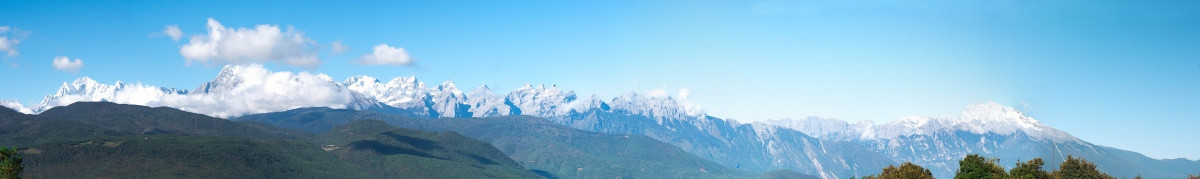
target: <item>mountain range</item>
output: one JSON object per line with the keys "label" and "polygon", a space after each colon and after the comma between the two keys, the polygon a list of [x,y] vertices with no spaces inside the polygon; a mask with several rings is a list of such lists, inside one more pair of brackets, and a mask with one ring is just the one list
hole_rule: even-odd
{"label": "mountain range", "polygon": [[[1100,169],[1118,177],[1181,178],[1200,171],[1200,162],[1184,159],[1154,159],[1134,152],[1088,143],[1060,130],[1045,125],[1013,108],[987,102],[967,106],[958,116],[910,117],[882,124],[866,122],[855,123],[816,117],[744,123],[708,115],[696,105],[678,99],[631,92],[604,100],[595,95],[581,96],[553,85],[525,85],[504,95],[497,94],[485,85],[466,93],[461,91],[449,80],[435,86],[429,86],[413,77],[397,77],[385,82],[369,76],[355,76],[339,82],[323,74],[266,71],[261,65],[225,66],[215,79],[190,91],[128,83],[102,84],[86,77],[62,85],[59,90],[36,105],[27,106],[11,101],[0,101],[2,105],[27,114],[49,113],[57,107],[84,101],[97,101],[171,108],[226,119],[264,122],[278,127],[318,132],[374,115],[385,115],[387,119],[413,118],[449,123],[509,116],[530,116],[544,119],[550,124],[586,131],[617,135],[637,135],[660,141],[721,166],[758,172],[786,169],[826,178],[846,178],[876,173],[885,166],[910,161],[928,168],[941,179],[953,176],[959,159],[970,153],[1000,159],[1000,164],[1010,168],[1018,161],[1040,158],[1046,159],[1048,168],[1053,169],[1069,155],[1093,160]],[[513,151],[496,142],[518,139],[487,140],[495,134],[487,133],[472,134],[468,128],[428,127],[437,125],[396,122],[417,120],[383,120],[391,125],[433,131],[456,131],[469,137],[489,142],[515,159]],[[332,121],[323,117],[297,117],[299,113],[324,116],[333,112],[320,110],[310,111],[314,107],[374,113]],[[275,122],[282,119],[311,120],[319,123]],[[567,173],[560,167],[540,166],[558,173]],[[537,165],[517,159],[523,166]]]}

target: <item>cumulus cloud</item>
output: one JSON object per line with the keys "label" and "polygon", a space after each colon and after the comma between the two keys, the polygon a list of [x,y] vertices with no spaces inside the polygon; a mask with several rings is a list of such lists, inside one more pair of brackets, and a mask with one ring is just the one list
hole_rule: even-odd
{"label": "cumulus cloud", "polygon": [[402,48],[392,47],[386,44],[381,44],[373,47],[373,53],[365,55],[357,61],[358,64],[365,65],[383,65],[406,66],[410,66],[413,62],[406,50]]}
{"label": "cumulus cloud", "polygon": [[182,36],[182,32],[177,25],[168,25],[163,29],[162,33],[168,36],[178,43],[179,40]]}
{"label": "cumulus cloud", "polygon": [[82,101],[102,101],[158,107],[163,106],[175,108],[186,111],[224,118],[256,113],[276,112],[305,107],[349,108],[375,104],[374,100],[348,90],[324,74],[281,72],[269,71],[256,63],[242,66],[226,66],[211,84],[229,87],[218,91],[183,93],[177,93],[154,86],[138,84],[117,83],[112,85],[98,83],[85,77],[70,84],[64,83],[57,95],[46,98],[37,109],[45,110],[57,106],[63,106]]}
{"label": "cumulus cloud", "polygon": [[58,56],[53,59],[52,66],[57,70],[65,71],[73,73],[78,73],[79,69],[84,65],[81,59],[77,59],[73,60],[65,56]]}
{"label": "cumulus cloud", "polygon": [[331,44],[331,51],[335,54],[342,54],[348,51],[349,49],[349,47],[345,45],[340,41],[336,41]]}
{"label": "cumulus cloud", "polygon": [[290,27],[285,31],[274,25],[258,25],[253,28],[238,28],[226,27],[210,17],[207,22],[208,34],[193,36],[188,43],[181,47],[180,53],[189,63],[196,62],[214,64],[242,64],[276,62],[294,66],[313,68],[320,65],[320,60],[316,52],[320,48],[316,47],[316,42],[306,37],[301,32],[296,32]]}
{"label": "cumulus cloud", "polygon": [[680,89],[678,93],[678,97],[681,99],[686,100],[690,93],[690,90],[686,88],[682,88],[684,89]]}
{"label": "cumulus cloud", "polygon": [[15,56],[19,54],[16,47],[21,41],[15,37],[10,35],[9,31],[15,31],[11,27],[7,26],[0,26],[0,52],[6,52],[9,57]]}
{"label": "cumulus cloud", "polygon": [[162,100],[161,105],[177,107],[181,109],[221,117],[239,116],[244,114],[280,111],[304,107],[319,107],[346,108],[358,100],[362,100],[366,98],[342,87],[330,77],[324,74],[315,74],[304,72],[295,73],[289,72],[275,72],[267,70],[260,65],[249,65],[245,66],[227,66],[221,76],[233,79],[217,79],[213,81],[232,86],[223,91],[170,96]]}

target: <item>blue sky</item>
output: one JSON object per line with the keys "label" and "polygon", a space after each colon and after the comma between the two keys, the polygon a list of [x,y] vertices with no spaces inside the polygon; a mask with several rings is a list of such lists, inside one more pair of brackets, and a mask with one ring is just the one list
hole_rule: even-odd
{"label": "blue sky", "polygon": [[[188,63],[179,51],[192,35],[205,35],[206,20],[211,17],[227,27],[249,28],[265,23],[296,31],[319,44],[319,67],[298,67],[268,62],[269,69],[321,72],[340,80],[358,74],[385,78],[414,75],[430,84],[450,79],[466,90],[485,84],[502,93],[528,83],[553,84],[585,94],[597,94],[606,98],[633,91],[663,90],[673,94],[682,89],[690,90],[689,101],[699,104],[711,115],[746,121],[813,116],[885,122],[913,115],[941,116],[957,114],[966,104],[993,101],[1024,110],[1026,114],[1092,143],[1141,152],[1154,158],[1200,158],[1200,139],[1192,132],[1200,123],[1200,1],[1125,2],[1121,1],[982,2],[810,1],[714,1],[685,3],[652,1],[490,2],[317,2],[313,3],[220,1],[216,2],[48,2],[0,1],[0,25],[13,29],[0,35],[17,40],[15,56],[0,52],[4,64],[0,71],[0,97],[34,105],[64,82],[84,75],[109,84],[118,80],[189,89],[214,78],[220,65]],[[415,61],[412,66],[364,66],[351,63],[382,43],[405,49]],[[84,65],[75,72],[57,70],[50,64],[57,55],[83,60]],[[185,36],[177,42],[161,32],[166,25],[177,25]],[[339,41],[350,48],[345,54],[331,53],[331,44]]]}

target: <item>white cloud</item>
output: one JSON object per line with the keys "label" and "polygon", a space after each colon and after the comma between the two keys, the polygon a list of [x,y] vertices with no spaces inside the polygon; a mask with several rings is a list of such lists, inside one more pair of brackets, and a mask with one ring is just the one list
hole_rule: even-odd
{"label": "white cloud", "polygon": [[47,97],[37,109],[44,110],[58,106],[63,106],[82,101],[107,101],[116,103],[140,105],[156,107],[165,106],[196,113],[225,118],[257,113],[276,112],[305,107],[349,108],[357,105],[374,104],[373,100],[345,88],[324,74],[281,72],[270,71],[257,64],[241,66],[227,66],[214,82],[229,86],[220,91],[184,94],[170,93],[154,86],[138,84],[127,84],[119,82],[113,85],[101,84],[85,77],[73,83],[65,83],[56,96]]}
{"label": "white cloud", "polygon": [[182,32],[177,25],[168,25],[163,29],[162,33],[168,36],[173,40],[177,42],[178,42],[182,35]]}
{"label": "white cloud", "polygon": [[365,55],[357,61],[358,64],[365,65],[384,65],[407,66],[411,65],[413,62],[406,50],[402,48],[388,46],[387,44],[381,44],[374,47],[373,53]]}
{"label": "white cloud", "polygon": [[10,30],[17,31],[8,26],[0,26],[0,52],[6,52],[9,57],[15,56],[19,54],[16,47],[21,41],[15,37],[11,36],[7,34]]}
{"label": "white cloud", "polygon": [[[33,114],[32,110],[23,106],[21,103],[17,102],[14,100],[0,100],[0,106],[6,107],[14,110],[21,113],[28,114]],[[4,29],[0,29],[1,32]]]}
{"label": "white cloud", "polygon": [[81,59],[77,59],[73,60],[65,56],[58,56],[53,59],[52,66],[57,70],[65,71],[73,73],[78,73],[79,69],[84,65]]}
{"label": "white cloud", "polygon": [[245,114],[273,112],[305,107],[319,107],[346,108],[362,97],[341,86],[325,74],[313,74],[305,72],[296,73],[288,72],[275,72],[269,71],[260,65],[251,65],[247,66],[232,67],[231,73],[238,74],[237,80],[241,82],[226,91],[210,93],[200,93],[185,95],[172,95],[166,96],[155,105],[170,106],[189,111],[220,117],[240,116]]}
{"label": "white cloud", "polygon": [[210,17],[207,23],[208,34],[193,36],[188,43],[181,47],[180,53],[186,59],[188,63],[197,62],[213,64],[244,64],[273,62],[302,67],[315,67],[320,65],[320,60],[317,54],[316,42],[289,28],[285,31],[274,25],[258,25],[253,28],[232,28],[224,26]]}
{"label": "white cloud", "polygon": [[686,88],[683,88],[679,90],[678,94],[678,98],[682,99],[680,100],[685,100],[687,99],[689,94],[690,94],[690,90]]}
{"label": "white cloud", "polygon": [[335,54],[342,54],[348,51],[349,49],[349,47],[345,45],[340,41],[336,41],[331,44],[331,51]]}

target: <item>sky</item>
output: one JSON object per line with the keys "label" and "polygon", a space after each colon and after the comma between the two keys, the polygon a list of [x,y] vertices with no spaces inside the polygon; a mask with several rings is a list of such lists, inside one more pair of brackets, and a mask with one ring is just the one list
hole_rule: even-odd
{"label": "sky", "polygon": [[[385,79],[409,75],[435,85],[449,79],[466,91],[485,84],[500,94],[529,83],[552,85],[608,99],[629,92],[664,93],[699,105],[710,115],[746,122],[812,116],[881,123],[909,116],[955,116],[967,105],[990,101],[1017,108],[1039,121],[1096,144],[1140,152],[1154,158],[1200,158],[1200,139],[1192,132],[1200,123],[1200,1],[1056,1],[1034,2],[1008,1],[848,1],[826,2],[769,0],[765,1],[584,1],[558,2],[510,1],[446,1],[430,2],[362,1],[358,2],[220,1],[111,2],[77,1],[0,1],[0,97],[33,106],[63,83],[85,75],[107,85],[119,81],[191,89],[213,79],[223,64],[257,62],[275,70],[324,73],[339,81],[358,74]],[[277,47],[264,51],[202,48],[224,41],[208,39],[214,21],[230,34],[259,33],[282,35]],[[215,55],[239,60],[204,60]],[[233,42],[263,42],[251,38]]]}

